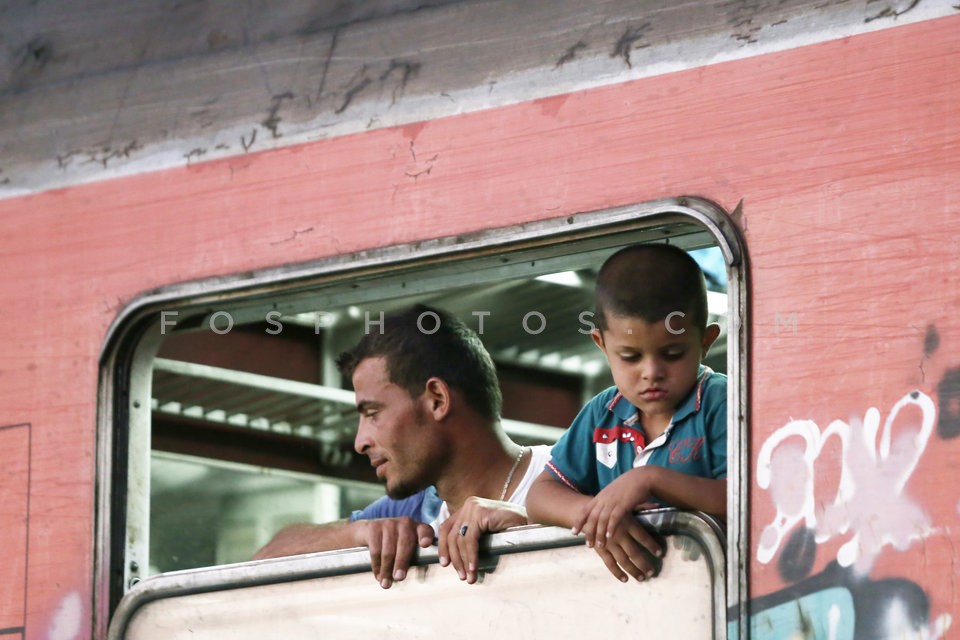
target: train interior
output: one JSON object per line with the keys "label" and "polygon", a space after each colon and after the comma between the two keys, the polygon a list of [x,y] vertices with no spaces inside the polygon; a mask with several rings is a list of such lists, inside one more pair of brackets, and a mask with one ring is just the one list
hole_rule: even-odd
{"label": "train interior", "polygon": [[384,493],[366,459],[352,449],[357,420],[349,380],[342,380],[333,363],[338,353],[349,347],[385,313],[418,302],[448,310],[477,331],[497,365],[504,398],[503,427],[513,440],[524,444],[553,443],[587,399],[612,383],[603,355],[589,337],[594,276],[602,260],[618,248],[636,241],[668,241],[688,249],[706,273],[710,318],[724,329],[705,363],[718,372],[727,370],[726,335],[728,308],[724,257],[711,236],[696,225],[673,224],[555,246],[545,253],[506,252],[510,259],[462,260],[452,265],[423,265],[394,277],[348,278],[289,296],[260,297],[254,305],[207,307],[202,313],[167,315],[164,339],[151,363],[149,438],[149,469],[130,463],[131,482],[149,475],[148,506],[131,510],[126,533],[148,531],[148,556],[140,577],[166,572],[246,561],[284,525],[294,522],[325,522],[347,517]]}

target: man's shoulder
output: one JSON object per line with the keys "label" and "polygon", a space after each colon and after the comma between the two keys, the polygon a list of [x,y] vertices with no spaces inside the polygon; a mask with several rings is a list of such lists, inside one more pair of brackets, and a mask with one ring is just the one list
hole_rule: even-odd
{"label": "man's shoulder", "polygon": [[534,445],[530,447],[531,451],[531,461],[535,464],[539,463],[541,467],[551,458],[552,450],[552,445],[542,444],[544,445]]}
{"label": "man's shoulder", "polygon": [[431,486],[408,497],[400,499],[393,499],[388,496],[383,496],[372,503],[362,510],[356,511],[351,515],[350,520],[401,517],[406,516],[421,522],[429,522],[431,513],[437,511],[440,501],[435,488]]}

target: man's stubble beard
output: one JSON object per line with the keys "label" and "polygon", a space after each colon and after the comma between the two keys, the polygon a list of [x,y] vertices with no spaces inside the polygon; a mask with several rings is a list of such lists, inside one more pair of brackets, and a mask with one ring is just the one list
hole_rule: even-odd
{"label": "man's stubble beard", "polygon": [[[391,499],[398,500],[410,497],[434,484],[435,480],[433,476],[436,466],[429,463],[424,463],[424,467],[420,468],[416,478],[398,481],[393,487],[386,486],[386,493]],[[418,404],[415,410],[415,417],[417,428],[426,430],[430,428],[427,424],[426,417],[422,408]]]}

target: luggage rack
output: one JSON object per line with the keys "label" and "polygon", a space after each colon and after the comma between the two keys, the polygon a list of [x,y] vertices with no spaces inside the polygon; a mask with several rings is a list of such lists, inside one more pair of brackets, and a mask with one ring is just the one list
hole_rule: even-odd
{"label": "luggage rack", "polygon": [[[357,422],[353,391],[218,367],[157,357],[154,361],[152,409],[157,412],[212,423],[314,439],[332,446],[354,438]],[[512,437],[552,443],[564,432],[562,428],[515,420],[503,419],[503,429]]]}

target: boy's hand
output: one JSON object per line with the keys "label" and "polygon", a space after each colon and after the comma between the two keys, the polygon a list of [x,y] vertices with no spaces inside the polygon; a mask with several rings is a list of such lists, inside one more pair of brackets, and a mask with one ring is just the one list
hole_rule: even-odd
{"label": "boy's hand", "polygon": [[625,516],[631,515],[637,507],[645,503],[650,497],[649,486],[644,468],[637,468],[622,474],[584,505],[572,528],[574,534],[585,533],[587,547],[602,547],[607,539],[613,537]]}
{"label": "boy's hand", "polygon": [[595,548],[615,577],[621,580],[627,579],[623,571],[638,579],[652,575],[654,569],[643,549],[658,557],[663,553],[661,547],[647,531],[633,517],[634,511],[646,504],[650,496],[650,484],[646,468],[637,468],[624,473],[602,490],[583,507],[573,526],[573,534],[584,533],[587,547]]}
{"label": "boy's hand", "polygon": [[[613,576],[622,582],[628,582],[628,574],[639,581],[652,577],[655,571],[650,554],[660,556],[660,547],[642,525],[632,517],[628,515],[622,525],[612,537],[608,538],[603,546],[594,547],[599,556]],[[651,546],[657,549],[656,553],[652,550]]]}

